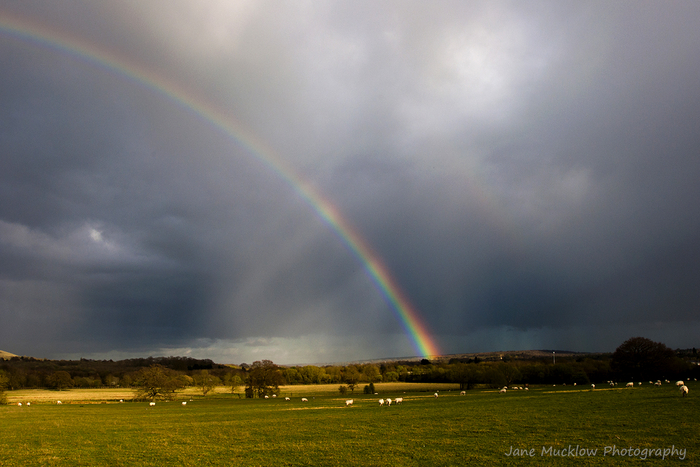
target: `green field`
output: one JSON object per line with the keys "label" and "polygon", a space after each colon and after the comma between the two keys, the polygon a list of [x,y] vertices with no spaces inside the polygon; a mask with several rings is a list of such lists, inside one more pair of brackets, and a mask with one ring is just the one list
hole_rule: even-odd
{"label": "green field", "polygon": [[[358,394],[342,397],[322,387],[293,386],[293,399],[246,400],[230,394],[219,393],[203,397],[188,393],[185,407],[179,402],[158,402],[151,408],[147,402],[103,403],[66,398],[67,402],[60,406],[45,399],[30,406],[0,405],[0,466],[47,465],[154,465],[225,465],[246,466],[295,465],[332,466],[389,466],[536,465],[615,465],[673,463],[700,465],[700,385],[692,382],[689,397],[682,398],[673,384],[624,388],[540,387],[501,394],[493,390],[472,390],[462,397],[458,391],[441,390],[438,399],[424,387],[407,385],[379,386],[380,395],[368,396]],[[377,399],[400,396],[405,400],[401,406],[379,407]],[[506,456],[512,448],[534,453],[534,457]],[[354,398],[354,406],[345,408],[345,398]],[[598,451],[593,455],[583,455],[582,449]],[[573,458],[556,456],[561,454],[579,454]],[[9,392],[10,401],[19,395]],[[310,401],[300,402],[304,394]],[[67,395],[70,391],[49,394]]]}

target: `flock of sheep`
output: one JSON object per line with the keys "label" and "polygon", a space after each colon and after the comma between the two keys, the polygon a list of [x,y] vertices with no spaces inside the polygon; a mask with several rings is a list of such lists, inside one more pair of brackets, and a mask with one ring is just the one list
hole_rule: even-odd
{"label": "flock of sheep", "polygon": [[[684,397],[688,395],[689,389],[682,380],[676,381],[676,386],[679,387],[682,396]],[[661,380],[657,380],[656,382],[649,381],[649,383],[657,387],[663,386]],[[499,393],[506,393],[508,388],[507,385],[499,390]],[[614,388],[618,383],[612,381],[608,381],[609,386]],[[628,382],[625,386],[629,388],[631,387],[633,388],[635,384],[634,382]],[[516,387],[514,386],[510,389],[523,389],[523,387]],[[591,384],[591,389],[595,389],[595,384]],[[637,385],[641,386],[643,382],[638,382]],[[669,379],[664,381],[667,383],[670,383]],[[528,390],[527,385],[523,390]],[[576,382],[572,385],[576,386]],[[688,377],[688,382],[690,379]],[[464,394],[464,391],[461,392]]]}
{"label": "flock of sheep", "polygon": [[[396,405],[403,403],[403,397],[398,397],[392,400],[391,398],[381,399],[378,400],[379,406],[391,406],[392,403]],[[675,383],[679,389],[682,396],[684,397],[689,394],[689,389],[681,379]],[[512,386],[510,390],[523,390],[528,391],[530,387]],[[349,399],[344,402],[346,407],[352,406],[354,402],[354,399]],[[658,380],[655,382],[650,381],[649,383],[658,387],[662,386],[662,382]],[[507,392],[508,388],[506,385],[498,391],[502,394]],[[611,387],[615,387],[618,383],[611,381],[607,381]],[[629,382],[624,386],[629,387],[634,387],[634,382]],[[308,398],[302,397],[300,402],[308,402]],[[149,406],[153,407],[157,404],[150,401]],[[55,404],[61,405],[63,401],[57,400]],[[285,401],[291,401],[291,397],[285,397]],[[23,403],[18,401],[17,406],[22,407]],[[186,406],[187,401],[181,402],[182,406]],[[465,395],[466,391],[461,391],[459,395]],[[440,395],[436,392],[434,394],[435,399]],[[591,389],[595,389],[595,384],[591,384]],[[26,402],[26,406],[31,406],[31,402]],[[272,398],[276,398],[276,394],[272,394]],[[124,402],[124,400],[119,400],[120,404]],[[664,382],[670,383],[669,379]],[[636,383],[641,386],[641,382]],[[263,398],[268,399],[267,395]]]}

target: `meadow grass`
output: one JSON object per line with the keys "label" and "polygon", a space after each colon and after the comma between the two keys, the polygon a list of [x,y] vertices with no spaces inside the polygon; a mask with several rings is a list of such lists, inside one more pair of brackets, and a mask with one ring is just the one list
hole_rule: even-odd
{"label": "meadow grass", "polygon": [[[563,387],[541,387],[501,394],[493,390],[473,390],[461,397],[458,391],[441,390],[438,399],[433,396],[434,386],[378,386],[379,395],[354,394],[345,396],[321,386],[293,386],[293,399],[287,403],[284,398],[246,400],[230,394],[217,393],[203,397],[191,392],[179,395],[188,399],[185,407],[179,402],[159,402],[152,408],[145,402],[95,404],[95,400],[59,405],[47,402],[33,402],[31,407],[11,405],[0,407],[0,466],[39,465],[127,465],[146,466],[159,465],[316,466],[351,465],[374,466],[531,465],[627,465],[631,463],[679,463],[680,453],[663,461],[652,454],[640,461],[642,449],[685,449],[684,464],[700,464],[700,443],[696,435],[699,427],[700,399],[694,396],[700,385],[690,384],[690,396],[682,398],[675,386],[598,389]],[[596,455],[565,458],[542,454],[542,448],[570,452],[569,446],[597,450]],[[618,449],[640,449],[639,456],[603,455],[604,448],[614,446]],[[402,396],[405,402],[401,406],[379,407],[378,398]],[[506,456],[511,448],[535,451],[534,458]],[[353,407],[344,407],[347,398],[354,398]],[[301,403],[301,396],[309,397],[309,402]]]}

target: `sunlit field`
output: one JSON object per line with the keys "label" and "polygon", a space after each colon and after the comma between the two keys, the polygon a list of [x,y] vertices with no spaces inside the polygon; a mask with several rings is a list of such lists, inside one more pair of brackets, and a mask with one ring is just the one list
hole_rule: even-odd
{"label": "sunlit field", "polygon": [[[247,400],[220,390],[203,398],[194,391],[179,394],[179,400],[170,402],[117,402],[118,391],[92,390],[104,400],[87,396],[92,391],[27,391],[7,392],[12,405],[0,406],[0,466],[28,465],[211,465],[264,466],[273,465],[412,466],[491,465],[626,465],[642,462],[654,464],[682,461],[689,466],[700,463],[700,441],[697,436],[700,425],[700,384],[689,382],[690,394],[683,398],[672,383],[657,388],[646,384],[632,388],[537,387],[526,390],[509,390],[504,395],[495,390],[475,389],[462,396],[458,390],[428,385],[377,385],[378,395],[363,395],[361,389],[342,397],[329,386],[293,386],[282,388],[279,398]],[[377,399],[403,397],[403,404],[380,407]],[[34,397],[30,405],[17,406],[17,397]],[[65,403],[58,405],[41,394],[58,395]],[[344,400],[353,398],[354,404],[347,408]]]}

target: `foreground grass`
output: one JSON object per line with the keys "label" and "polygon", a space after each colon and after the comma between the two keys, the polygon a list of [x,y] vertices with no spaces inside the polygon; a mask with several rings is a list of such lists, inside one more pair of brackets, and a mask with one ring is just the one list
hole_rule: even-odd
{"label": "foreground grass", "polygon": [[[432,388],[423,387],[417,393],[404,386],[378,388],[381,396],[352,395],[355,405],[346,408],[335,387],[335,395],[322,387],[294,387],[294,399],[288,403],[282,399],[246,400],[229,394],[195,397],[184,406],[177,402],[158,402],[154,408],[143,402],[107,404],[70,404],[33,403],[31,407],[0,406],[0,466],[29,465],[233,465],[246,466],[291,465],[434,466],[479,464],[494,465],[549,465],[553,464],[600,465],[627,465],[631,463],[678,463],[680,454],[663,461],[651,455],[645,462],[634,457],[602,455],[605,447],[652,449],[685,449],[684,464],[700,464],[700,442],[697,438],[700,412],[700,386],[690,386],[690,397],[681,398],[674,386],[612,389],[535,388],[529,391],[470,391],[462,397],[458,391],[444,392],[438,398],[432,397]],[[542,449],[578,447],[598,450],[596,456],[569,458],[542,456]],[[379,408],[377,398],[403,396],[404,405]],[[511,448],[535,450],[535,458],[508,457]],[[302,404],[300,397],[306,395],[310,401]]]}

